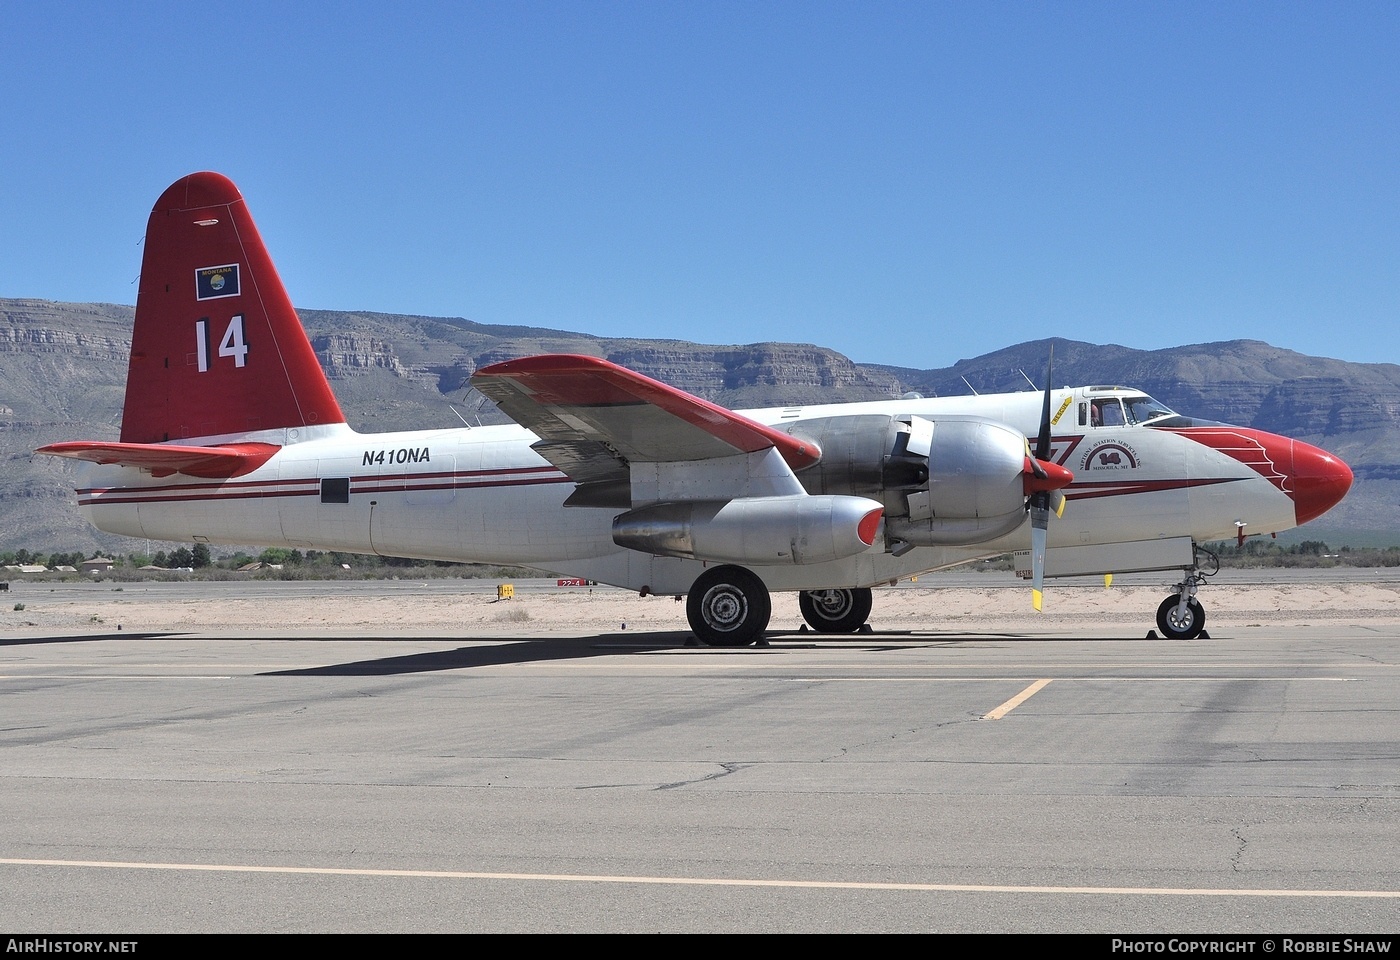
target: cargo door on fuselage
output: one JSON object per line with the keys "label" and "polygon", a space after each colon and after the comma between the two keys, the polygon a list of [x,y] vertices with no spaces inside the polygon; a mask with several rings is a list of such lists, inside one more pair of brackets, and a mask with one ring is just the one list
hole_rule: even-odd
{"label": "cargo door on fuselage", "polygon": [[452,559],[457,555],[458,525],[456,514],[456,461],[453,455],[429,444],[385,448],[373,485],[369,516],[371,545],[380,555],[444,559]]}
{"label": "cargo door on fuselage", "polygon": [[289,457],[281,465],[276,501],[283,537],[288,544],[300,548],[333,549],[364,551],[368,545],[368,511],[366,497],[354,495],[365,479],[353,473],[353,461],[347,457],[304,459]]}

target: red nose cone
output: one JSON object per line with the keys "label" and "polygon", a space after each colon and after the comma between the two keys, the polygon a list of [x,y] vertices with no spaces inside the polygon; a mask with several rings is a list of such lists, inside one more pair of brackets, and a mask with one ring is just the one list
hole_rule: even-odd
{"label": "red nose cone", "polygon": [[[1023,475],[1023,490],[1028,496],[1034,493],[1061,489],[1073,482],[1074,474],[1069,470],[1050,461],[1036,460],[1033,465],[1031,457],[1026,457]],[[1035,471],[1035,464],[1042,470],[1043,476],[1038,476]]]}
{"label": "red nose cone", "polygon": [[1323,514],[1341,501],[1352,485],[1353,473],[1343,461],[1325,451],[1307,444],[1295,441],[1293,450],[1292,495],[1298,524],[1303,524]]}
{"label": "red nose cone", "polygon": [[1353,474],[1349,467],[1334,455],[1305,443],[1259,430],[1222,425],[1213,427],[1187,427],[1178,432],[1248,466],[1290,497],[1295,502],[1295,522],[1300,525],[1320,516],[1339,502],[1352,486]]}

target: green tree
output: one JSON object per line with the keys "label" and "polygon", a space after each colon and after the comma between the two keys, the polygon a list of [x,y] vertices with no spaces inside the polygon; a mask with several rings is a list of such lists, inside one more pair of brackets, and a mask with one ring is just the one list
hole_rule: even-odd
{"label": "green tree", "polygon": [[272,547],[264,550],[257,559],[265,564],[276,565],[298,564],[302,562],[303,556],[299,550],[277,547]]}

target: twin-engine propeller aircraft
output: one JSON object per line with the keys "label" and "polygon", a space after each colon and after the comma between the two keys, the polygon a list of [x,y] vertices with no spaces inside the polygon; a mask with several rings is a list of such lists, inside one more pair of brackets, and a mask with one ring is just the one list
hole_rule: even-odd
{"label": "twin-engine propeller aircraft", "polygon": [[1204,611],[1195,595],[1207,559],[1199,543],[1289,529],[1321,515],[1343,497],[1353,480],[1348,466],[1318,448],[1260,431],[1189,420],[1131,388],[1086,387],[1030,393],[790,407],[734,412],[593,356],[547,355],[500,362],[477,371],[471,381],[519,425],[361,435],[348,426],[237,188],[222,175],[203,171],[178,180],[156,202],[146,235],[120,440],[53,443],[38,452],[85,461],[76,494],[88,520],[109,533],[169,541],[290,546],[440,560],[514,564],[658,594],[687,594],[689,623],[701,641],[726,647],[760,639],[770,618],[770,591],[798,591],[802,616],[818,632],[858,631],[872,610],[872,586],[1011,551],[1033,581],[1037,608],[1046,576],[1180,569],[1184,577],[1158,610],[1158,626],[1171,638],[1196,638],[1204,628]]}

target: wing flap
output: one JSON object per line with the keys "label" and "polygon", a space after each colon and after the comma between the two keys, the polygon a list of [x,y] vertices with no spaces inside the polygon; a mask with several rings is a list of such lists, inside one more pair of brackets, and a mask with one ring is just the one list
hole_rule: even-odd
{"label": "wing flap", "polygon": [[626,481],[628,477],[628,466],[603,443],[587,440],[547,440],[543,439],[531,444],[531,448],[577,483]]}
{"label": "wing flap", "polygon": [[148,470],[157,478],[177,473],[205,479],[222,479],[250,473],[268,460],[281,448],[277,445],[257,442],[237,443],[205,447],[200,446],[92,441],[73,441],[52,444],[36,449],[36,453],[89,461],[100,464],[116,464]]}

